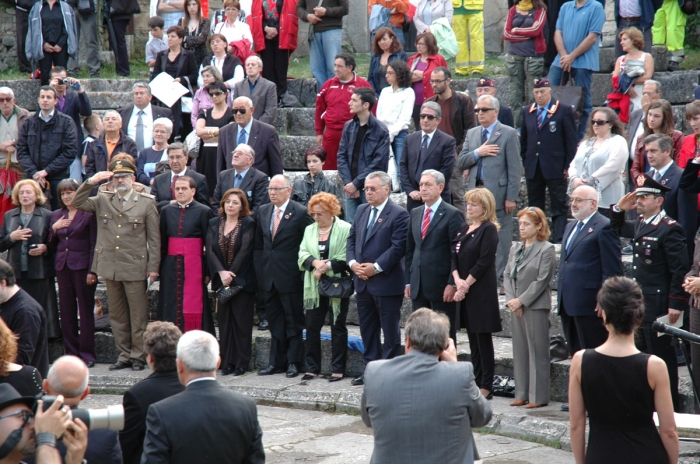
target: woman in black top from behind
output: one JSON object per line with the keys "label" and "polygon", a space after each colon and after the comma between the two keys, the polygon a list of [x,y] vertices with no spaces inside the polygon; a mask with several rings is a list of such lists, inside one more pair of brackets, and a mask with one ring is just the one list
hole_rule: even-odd
{"label": "woman in black top from behind", "polygon": [[36,368],[28,365],[21,365],[13,362],[17,359],[18,349],[18,338],[8,327],[2,319],[0,319],[0,383],[7,383],[14,387],[22,396],[35,396],[42,393],[42,377]]}

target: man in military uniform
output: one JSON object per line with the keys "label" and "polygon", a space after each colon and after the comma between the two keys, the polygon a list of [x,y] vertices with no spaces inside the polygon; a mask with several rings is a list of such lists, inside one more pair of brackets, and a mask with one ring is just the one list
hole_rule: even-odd
{"label": "man in military uniform", "polygon": [[[135,166],[127,160],[118,160],[110,162],[109,171],[99,172],[89,178],[78,188],[73,203],[76,208],[96,214],[99,226],[92,271],[106,280],[110,320],[116,345],[120,352],[118,360],[109,370],[117,370],[130,367],[134,370],[143,370],[145,361],[143,334],[148,323],[148,304],[146,278],[149,286],[157,278],[160,262],[160,240],[159,217],[153,196],[136,189],[134,183]],[[97,196],[89,197],[93,187],[112,177],[112,189],[98,192]]]}
{"label": "man in military uniform", "polygon": [[[642,325],[637,336],[637,348],[644,352],[656,355],[666,363],[669,374],[674,410],[678,411],[679,406],[678,387],[678,373],[675,349],[669,336],[658,336],[650,327],[657,318],[668,314],[670,323],[674,324],[688,307],[688,296],[683,287],[684,279],[690,267],[684,230],[675,220],[667,216],[663,208],[665,194],[671,189],[653,180],[651,176],[644,174],[637,177],[637,188],[635,192],[630,192],[611,208],[611,228],[621,236],[633,239],[633,277],[641,287],[644,295],[645,312]],[[632,210],[635,206],[640,217],[633,221],[625,220],[625,211]]]}

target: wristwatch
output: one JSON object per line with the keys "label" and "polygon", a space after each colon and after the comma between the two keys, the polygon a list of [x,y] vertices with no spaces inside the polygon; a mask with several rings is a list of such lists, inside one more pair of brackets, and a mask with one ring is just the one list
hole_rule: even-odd
{"label": "wristwatch", "polygon": [[612,206],[612,210],[617,213],[623,212],[622,211],[617,204],[616,204]]}

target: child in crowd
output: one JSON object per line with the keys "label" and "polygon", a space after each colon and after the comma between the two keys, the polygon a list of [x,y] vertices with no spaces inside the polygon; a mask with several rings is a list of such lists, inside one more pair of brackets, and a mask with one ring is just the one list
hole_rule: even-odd
{"label": "child in crowd", "polygon": [[[83,177],[85,174],[85,167],[87,159],[87,151],[91,142],[93,142],[98,139],[103,130],[103,124],[100,116],[94,113],[90,116],[86,117],[83,121],[83,125],[87,134],[82,144],[82,154],[81,158],[82,164],[82,169]],[[82,179],[75,179],[81,182],[82,182]]]}
{"label": "child in crowd", "polygon": [[152,73],[153,71],[157,53],[163,50],[167,50],[168,46],[167,41],[163,37],[164,20],[159,16],[154,16],[148,19],[147,25],[150,31],[151,37],[147,43],[145,49],[146,61]]}

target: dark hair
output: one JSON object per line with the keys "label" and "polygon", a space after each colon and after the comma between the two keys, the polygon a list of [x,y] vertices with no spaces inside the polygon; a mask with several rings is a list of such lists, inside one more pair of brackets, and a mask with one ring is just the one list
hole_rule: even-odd
{"label": "dark hair", "polygon": [[144,349],[147,354],[151,355],[154,365],[154,371],[159,372],[176,371],[176,352],[177,344],[182,334],[181,330],[174,324],[170,322],[159,321],[155,321],[149,324],[143,335]]}
{"label": "dark hair", "polygon": [[304,153],[304,159],[305,165],[308,160],[308,156],[315,156],[320,159],[322,163],[326,160],[327,156],[327,152],[325,148],[316,145],[311,147]]}
{"label": "dark hair", "polygon": [[55,100],[57,97],[57,91],[54,87],[47,85],[45,85],[40,87],[40,91],[39,96],[42,90],[43,91],[49,91],[53,92]]}
{"label": "dark hair", "polygon": [[700,115],[700,100],[694,100],[686,105],[685,110],[685,117],[687,121],[689,121],[694,117]]}
{"label": "dark hair", "polygon": [[179,142],[175,142],[173,143],[168,145],[167,150],[169,152],[172,150],[179,150],[183,151],[183,154],[185,152],[185,148],[183,143]]}
{"label": "dark hair", "polygon": [[616,276],[605,280],[602,287],[598,293],[597,300],[598,305],[605,313],[606,324],[611,324],[616,332],[623,334],[631,334],[635,329],[641,325],[644,315],[644,302],[641,290],[638,284],[629,278],[621,276]]}
{"label": "dark hair", "polygon": [[405,61],[399,59],[395,59],[388,63],[387,67],[391,67],[396,74],[397,84],[399,88],[407,88],[411,86],[411,73]]}
{"label": "dark hair", "polygon": [[76,191],[80,185],[78,181],[72,178],[67,178],[60,181],[56,189],[59,202],[60,208],[64,209],[66,206],[63,201],[61,197],[62,192],[69,190]]}
{"label": "dark hair", "polygon": [[448,79],[448,78],[451,79],[451,72],[448,68],[443,66],[439,66],[432,70],[432,73],[441,72],[443,73],[445,78]]}
{"label": "dark hair", "polygon": [[351,66],[353,71],[355,71],[356,67],[356,62],[353,56],[350,54],[343,52],[336,54],[335,59],[342,59],[344,62],[346,67],[350,67]]}
{"label": "dark hair", "polygon": [[672,137],[666,134],[655,133],[647,136],[643,140],[643,144],[647,145],[651,143],[657,142],[660,151],[663,152],[670,151],[670,156],[672,160],[673,156],[673,141]]}
{"label": "dark hair", "polygon": [[164,26],[164,21],[162,17],[158,16],[153,16],[148,19],[147,24],[148,28],[150,29],[157,28],[161,28],[161,30]]}
{"label": "dark hair", "polygon": [[225,203],[230,195],[236,195],[241,203],[241,210],[239,214],[239,218],[249,216],[252,214],[250,210],[249,204],[245,192],[240,189],[236,188],[231,188],[224,193],[220,201],[219,208],[218,212],[220,216],[225,218]]}
{"label": "dark hair", "polygon": [[674,133],[675,127],[673,109],[670,103],[666,100],[662,99],[658,99],[651,102],[647,108],[646,115],[643,120],[644,133],[643,136],[645,137],[654,133],[647,125],[647,117],[650,109],[662,109],[662,123],[657,132],[661,134],[666,134],[670,136]]}
{"label": "dark hair", "polygon": [[207,93],[209,93],[213,90],[221,90],[225,95],[228,91],[228,90],[223,82],[219,81],[215,81],[215,82],[210,83],[206,88]]}
{"label": "dark hair", "polygon": [[167,30],[166,35],[168,35],[171,33],[175,33],[180,39],[184,39],[185,35],[186,35],[185,30],[182,26],[180,26],[174,25],[176,26],[172,26]]}
{"label": "dark hair", "polygon": [[621,135],[622,137],[626,137],[626,134],[622,124],[616,112],[612,109],[608,107],[599,107],[593,109],[590,114],[587,123],[586,133],[584,137],[584,140],[594,137],[596,137],[593,131],[592,126],[593,115],[597,113],[602,113],[606,115],[606,119],[611,125],[611,134]]}
{"label": "dark hair", "polygon": [[373,42],[372,50],[374,55],[379,55],[383,54],[383,50],[379,47],[379,42],[385,35],[389,35],[392,40],[392,44],[389,50],[390,53],[393,54],[397,53],[403,49],[403,48],[397,36],[391,28],[387,27],[381,27],[375,34]]}
{"label": "dark hair", "polygon": [[192,189],[196,189],[196,182],[192,177],[185,175],[183,176],[179,176],[176,182],[184,181],[188,182],[190,188]]}
{"label": "dark hair", "polygon": [[9,263],[4,260],[0,259],[0,282],[5,281],[7,286],[13,286],[16,284],[16,280],[14,271],[12,267]]}
{"label": "dark hair", "polygon": [[226,38],[223,34],[217,33],[209,36],[207,40],[207,44],[210,48],[211,47],[211,43],[215,38],[220,40],[224,42],[224,45],[228,43]]}
{"label": "dark hair", "polygon": [[50,72],[50,76],[53,76],[61,73],[64,72],[67,74],[67,69],[61,66],[56,66],[52,68]]}
{"label": "dark hair", "polygon": [[198,18],[201,22],[203,16],[203,12],[201,2],[200,0],[185,0],[184,11],[184,16],[181,21],[181,23],[184,27],[189,24],[190,19],[190,15],[187,4],[191,1],[192,1],[196,2],[199,8],[198,13]]}
{"label": "dark hair", "polygon": [[358,87],[353,90],[353,94],[359,95],[363,104],[368,103],[369,105],[370,112],[375,105],[377,100],[376,96],[374,92],[371,88],[365,87]]}
{"label": "dark hair", "polygon": [[420,34],[416,37],[415,43],[417,44],[419,40],[424,39],[428,52],[429,56],[438,54],[439,50],[435,36],[429,32],[424,33]]}

